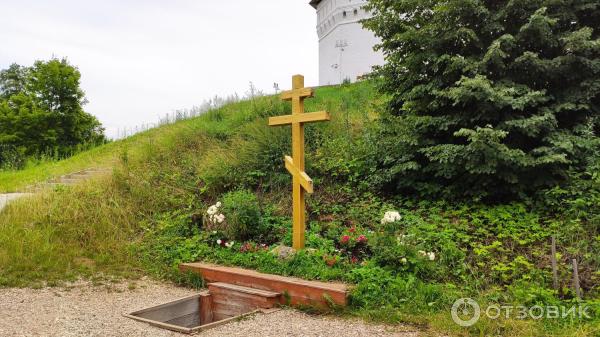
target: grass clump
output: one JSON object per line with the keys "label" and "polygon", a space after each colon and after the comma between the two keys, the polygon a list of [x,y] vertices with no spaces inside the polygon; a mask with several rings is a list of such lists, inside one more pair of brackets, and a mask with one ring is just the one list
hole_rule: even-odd
{"label": "grass clump", "polygon": [[67,189],[62,189],[16,201],[7,208],[0,217],[0,286],[27,286],[46,283],[52,284],[64,280],[73,280],[81,276],[88,277],[104,273],[120,276],[135,276],[138,265],[135,258],[129,253],[127,248],[137,225],[136,218],[131,216],[134,211],[134,205],[110,187],[113,181],[108,179]]}

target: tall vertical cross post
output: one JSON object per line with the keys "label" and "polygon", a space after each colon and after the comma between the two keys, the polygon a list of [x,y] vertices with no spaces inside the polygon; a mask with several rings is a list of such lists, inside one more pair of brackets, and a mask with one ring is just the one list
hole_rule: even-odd
{"label": "tall vertical cross post", "polygon": [[313,194],[313,180],[305,173],[304,124],[306,123],[330,120],[330,116],[326,111],[307,113],[304,112],[304,99],[314,97],[314,89],[304,87],[304,77],[301,75],[294,75],[292,82],[292,90],[281,93],[281,100],[292,101],[292,114],[290,115],[273,117],[269,118],[269,125],[274,126],[291,125],[292,129],[292,157],[286,156],[284,159],[286,168],[293,178],[293,248],[299,250],[305,248],[305,224],[306,220],[305,207],[305,193]]}

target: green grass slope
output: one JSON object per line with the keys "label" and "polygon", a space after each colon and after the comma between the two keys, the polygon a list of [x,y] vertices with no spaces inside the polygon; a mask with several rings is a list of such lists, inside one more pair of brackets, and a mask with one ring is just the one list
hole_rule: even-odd
{"label": "green grass slope", "polygon": [[[377,95],[371,82],[345,86],[319,88],[314,99],[306,101],[306,111],[329,110],[332,121],[306,127],[307,172],[315,180],[315,193],[308,198],[307,250],[283,261],[268,251],[280,243],[291,245],[291,180],[283,165],[283,156],[290,153],[291,133],[289,127],[267,127],[267,117],[290,113],[290,105],[270,96],[228,105],[195,118],[153,130],[119,142],[115,142],[64,161],[17,172],[0,172],[0,189],[7,192],[52,176],[92,166],[113,168],[114,174],[70,188],[57,190],[13,203],[0,214],[0,286],[35,286],[83,277],[134,277],[147,274],[189,284],[193,281],[177,272],[178,263],[200,260],[252,268],[265,272],[323,280],[340,280],[356,285],[346,313],[380,321],[413,323],[435,335],[440,333],[455,336],[597,336],[599,319],[547,320],[485,319],[469,329],[455,325],[449,315],[453,302],[460,297],[475,297],[481,304],[494,303],[532,305],[541,304],[570,305],[575,302],[570,285],[569,259],[579,257],[586,305],[598,307],[598,293],[600,237],[586,220],[552,214],[523,203],[490,206],[422,200],[410,196],[388,195],[372,187],[369,178],[375,170],[373,156],[379,141],[376,121],[384,99]],[[208,207],[218,201],[242,204],[250,210],[256,202],[262,216],[249,236],[235,242],[232,248],[222,247],[216,242],[229,234],[207,229],[203,217]],[[561,298],[551,288],[548,241],[553,234],[560,242],[559,268],[564,293]],[[384,212],[397,209],[403,220],[387,225],[380,224]],[[433,262],[420,251],[434,253]]]}
{"label": "green grass slope", "polygon": [[[263,146],[271,143],[271,135],[282,141],[284,146],[289,143],[289,129],[267,127],[267,116],[289,113],[290,107],[274,97],[264,97],[229,105],[196,118],[161,127],[84,152],[66,160],[45,163],[25,170],[0,172],[0,192],[11,192],[53,177],[91,167],[115,168],[114,175],[70,188],[57,190],[13,203],[0,214],[0,285],[11,286],[33,285],[95,274],[99,272],[116,273],[135,271],[139,266],[139,259],[132,257],[131,244],[139,239],[145,223],[154,220],[156,215],[201,206],[200,193],[207,194],[199,182],[199,177],[224,181],[221,185],[213,184],[212,190],[222,191],[238,183],[229,177],[228,167],[245,167],[244,160],[258,161],[253,152],[257,144],[248,138],[256,134]],[[359,115],[356,105],[350,115],[344,99],[358,94],[363,101],[374,101],[373,90],[368,84],[341,90],[334,88],[322,88],[317,91],[317,98],[307,102],[307,111],[328,109],[334,113],[334,123]],[[280,154],[268,154],[265,164],[280,176],[283,185],[287,183]]]}
{"label": "green grass slope", "polygon": [[163,139],[164,136],[172,132],[177,132],[178,127],[183,127],[185,123],[178,123],[180,124],[167,125],[141,133],[125,139],[109,143],[78,154],[64,160],[55,160],[45,161],[22,170],[8,170],[0,171],[0,193],[8,193],[20,191],[27,187],[35,184],[44,182],[52,178],[79,171],[90,168],[111,168],[119,162],[119,155],[128,150],[134,157],[140,150],[150,139],[157,140]]}

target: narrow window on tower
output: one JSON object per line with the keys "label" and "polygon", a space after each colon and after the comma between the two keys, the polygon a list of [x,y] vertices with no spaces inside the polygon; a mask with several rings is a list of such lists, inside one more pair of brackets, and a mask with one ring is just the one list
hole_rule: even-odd
{"label": "narrow window on tower", "polygon": [[347,16],[347,12],[345,11],[343,11],[343,17],[346,18]]}

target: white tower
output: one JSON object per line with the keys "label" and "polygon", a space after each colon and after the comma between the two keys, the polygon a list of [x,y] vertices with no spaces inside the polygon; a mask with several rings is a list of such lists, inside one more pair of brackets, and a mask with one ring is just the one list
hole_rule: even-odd
{"label": "white tower", "polygon": [[310,5],[317,9],[317,31],[319,39],[319,69],[320,85],[328,85],[339,84],[347,79],[353,82],[360,76],[370,73],[372,66],[384,64],[383,53],[373,51],[373,46],[380,41],[371,31],[363,29],[360,20],[370,17],[370,13],[363,9],[367,0],[311,0]]}

